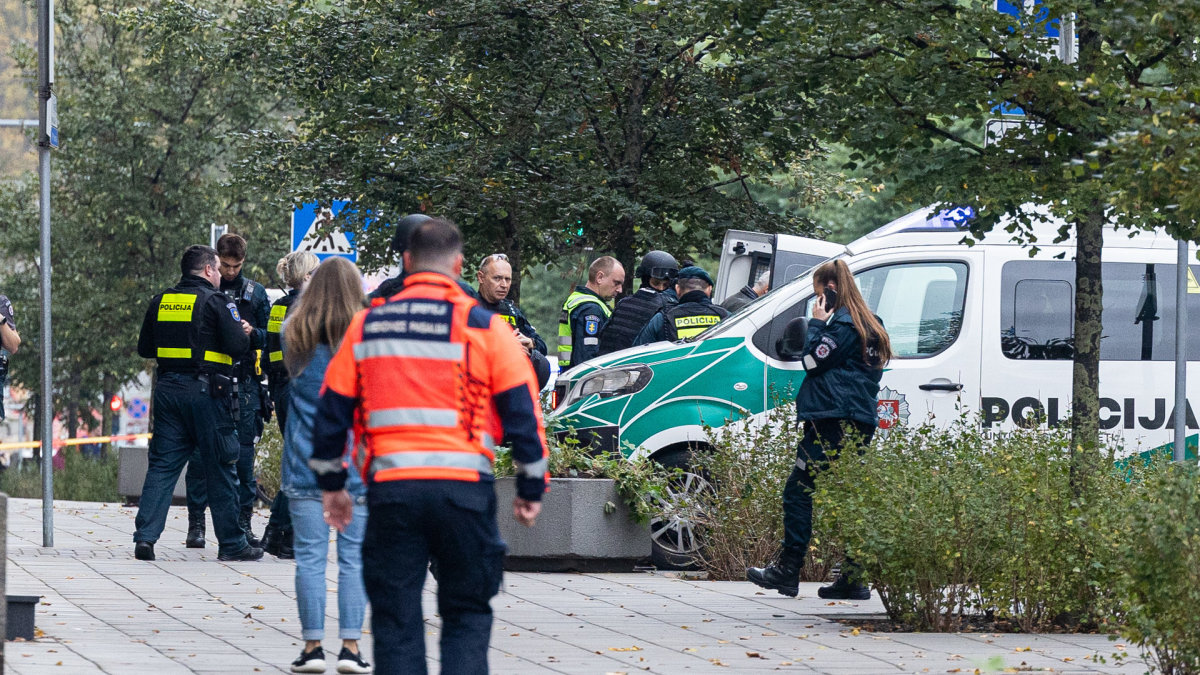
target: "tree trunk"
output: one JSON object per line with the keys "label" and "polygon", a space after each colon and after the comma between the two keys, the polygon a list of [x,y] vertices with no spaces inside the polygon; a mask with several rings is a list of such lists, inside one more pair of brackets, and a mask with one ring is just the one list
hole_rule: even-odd
{"label": "tree trunk", "polygon": [[513,214],[511,207],[502,222],[502,247],[509,260],[512,270],[512,282],[507,298],[519,305],[521,284],[521,272],[522,268],[520,231],[521,226]]}
{"label": "tree trunk", "polygon": [[634,247],[634,225],[633,218],[629,216],[622,216],[618,220],[616,233],[612,241],[613,256],[621,263],[625,270],[625,276],[626,280],[622,290],[622,296],[631,294],[636,288],[636,281],[634,277],[635,265],[637,252]]}
{"label": "tree trunk", "polygon": [[1104,204],[1099,200],[1093,199],[1084,218],[1075,223],[1077,232],[1076,259],[1073,378],[1072,385],[1072,439],[1070,476],[1073,493],[1078,497],[1083,493],[1089,473],[1096,467],[1099,454],[1099,373],[1103,286],[1101,261],[1103,248]]}

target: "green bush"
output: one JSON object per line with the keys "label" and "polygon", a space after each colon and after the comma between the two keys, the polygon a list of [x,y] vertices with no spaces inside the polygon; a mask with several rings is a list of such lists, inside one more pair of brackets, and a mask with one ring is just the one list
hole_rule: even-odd
{"label": "green bush", "polygon": [[[875,441],[865,453],[833,462],[817,483],[816,501],[822,508],[824,530],[839,539],[861,565],[892,619],[922,630],[950,631],[960,628],[968,615],[985,613],[1024,630],[1041,630],[1055,623],[1099,623],[1110,613],[1120,553],[1119,515],[1125,513],[1141,488],[1116,469],[1090,472],[1077,500],[1070,484],[1070,440],[1065,431],[1041,428],[989,433],[975,420],[963,417],[951,424],[899,427]],[[1100,465],[1113,467],[1107,450]]]}
{"label": "green bush", "polygon": [[[744,580],[746,567],[762,565],[777,556],[783,534],[782,490],[795,462],[800,435],[795,422],[795,406],[791,403],[774,408],[763,423],[750,425],[735,424],[708,431],[710,450],[695,457],[695,468],[709,480],[712,489],[701,494],[695,517],[703,529],[704,545],[700,564],[712,580]],[[818,535],[814,535],[801,577],[805,581],[824,581],[842,557],[837,547]]]}
{"label": "green bush", "polygon": [[1127,511],[1121,528],[1122,538],[1121,572],[1117,584],[1124,617],[1123,635],[1143,649],[1148,660],[1165,675],[1200,674],[1200,476],[1195,465],[1165,465],[1157,466],[1148,473],[1138,506]]}
{"label": "green bush", "polygon": [[274,497],[281,485],[281,475],[283,444],[282,436],[277,423],[273,418],[265,427],[259,442],[256,446],[257,464],[257,470],[256,479],[261,492],[268,497]]}
{"label": "green bush", "polygon": [[[630,461],[620,454],[598,453],[579,443],[572,430],[561,438],[552,430],[546,430],[549,453],[549,473],[552,478],[602,478],[614,480],[618,492],[631,511],[635,522],[646,523],[659,513],[668,482],[678,472],[649,461]],[[494,472],[497,477],[512,476],[514,472],[511,454],[507,447],[496,448]],[[615,508],[614,504],[605,508]]]}
{"label": "green bush", "polygon": [[[118,492],[117,470],[118,462],[114,453],[106,453],[100,457],[85,456],[76,447],[65,447],[63,451],[64,467],[54,472],[53,478],[54,496],[55,500],[106,502],[121,502]],[[0,475],[0,490],[12,498],[29,498],[40,499],[43,493],[40,466],[35,461],[27,460],[18,465],[12,467]]]}

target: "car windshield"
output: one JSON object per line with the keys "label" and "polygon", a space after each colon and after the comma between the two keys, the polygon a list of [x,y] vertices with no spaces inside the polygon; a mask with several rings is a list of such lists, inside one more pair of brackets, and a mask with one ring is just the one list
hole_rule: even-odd
{"label": "car windshield", "polygon": [[791,294],[790,288],[796,284],[812,285],[811,274],[806,272],[781,286],[771,290],[765,295],[758,298],[708,330],[688,340],[692,341],[717,337],[730,330],[748,317],[768,299],[779,293]]}

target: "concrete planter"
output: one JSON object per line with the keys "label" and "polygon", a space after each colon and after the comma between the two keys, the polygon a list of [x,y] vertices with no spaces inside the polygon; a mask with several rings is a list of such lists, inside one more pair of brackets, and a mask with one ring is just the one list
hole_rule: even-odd
{"label": "concrete planter", "polygon": [[[505,569],[521,571],[606,571],[628,570],[651,554],[651,542],[648,526],[635,523],[611,479],[552,478],[550,492],[544,495],[542,512],[533,528],[527,528],[515,522],[511,514],[511,504],[516,495],[514,478],[498,478],[496,484],[500,533],[508,546]],[[605,505],[611,503],[616,508],[607,513]]]}
{"label": "concrete planter", "polygon": [[[118,493],[124,497],[126,505],[136,505],[139,501],[148,467],[148,448],[141,446],[118,446]],[[185,480],[186,466],[180,474],[173,492],[172,503],[178,505],[186,502],[186,487]]]}

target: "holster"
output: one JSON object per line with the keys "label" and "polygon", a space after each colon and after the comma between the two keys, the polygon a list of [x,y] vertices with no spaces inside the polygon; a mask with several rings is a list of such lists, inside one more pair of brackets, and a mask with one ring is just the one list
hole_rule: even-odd
{"label": "holster", "polygon": [[197,380],[201,382],[201,391],[214,399],[229,401],[234,419],[238,419],[239,406],[237,378],[215,373],[202,372],[197,375]]}

